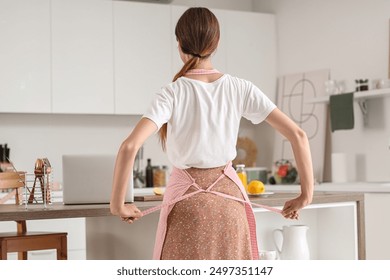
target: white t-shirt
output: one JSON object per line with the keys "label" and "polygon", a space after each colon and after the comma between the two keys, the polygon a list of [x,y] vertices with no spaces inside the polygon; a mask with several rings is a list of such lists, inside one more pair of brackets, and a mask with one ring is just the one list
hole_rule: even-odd
{"label": "white t-shirt", "polygon": [[185,77],[182,77],[162,88],[153,101],[143,117],[147,118],[155,122],[159,130],[164,123],[168,123],[166,150],[170,162],[177,168],[184,169],[192,167],[201,168],[209,168],[223,166],[236,157],[236,145],[241,116],[256,124],[262,122],[276,107],[274,103],[257,87],[250,82],[230,75],[225,74],[213,82],[209,83]]}

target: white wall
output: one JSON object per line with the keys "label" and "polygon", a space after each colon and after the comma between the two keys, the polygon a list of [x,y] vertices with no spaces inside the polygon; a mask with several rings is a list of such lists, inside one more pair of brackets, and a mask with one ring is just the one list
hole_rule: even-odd
{"label": "white wall", "polygon": [[[382,0],[272,0],[253,0],[253,11],[276,13],[278,46],[278,76],[327,68],[331,70],[332,79],[347,81],[350,90],[354,88],[354,78],[364,78],[375,79],[388,77],[390,1]],[[333,152],[346,152],[349,158],[349,180],[367,180],[371,181],[390,180],[390,151],[388,147],[390,136],[390,97],[370,100],[368,124],[364,125],[362,115],[357,104],[355,104],[355,126],[354,130],[337,131],[331,135]],[[359,159],[355,163],[354,158]]]}

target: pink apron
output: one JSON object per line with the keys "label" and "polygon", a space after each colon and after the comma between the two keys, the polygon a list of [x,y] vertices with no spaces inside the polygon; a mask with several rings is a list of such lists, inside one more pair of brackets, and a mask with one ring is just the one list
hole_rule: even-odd
{"label": "pink apron", "polygon": [[[169,182],[165,192],[162,204],[152,208],[150,208],[142,212],[143,216],[161,209],[155,242],[153,257],[153,259],[160,259],[167,229],[167,219],[170,212],[176,203],[182,200],[190,197],[201,192],[208,192],[220,196],[242,202],[245,204],[245,210],[250,232],[252,259],[256,260],[259,259],[256,232],[256,228],[254,214],[251,205],[264,208],[277,213],[281,213],[281,210],[267,206],[250,202],[246,192],[235,170],[232,166],[231,161],[224,167],[223,174],[206,189],[203,189],[198,186],[195,181],[186,170],[182,169],[174,168],[171,175]],[[223,178],[225,176],[232,180],[239,188],[244,198],[242,199],[212,190],[213,186]],[[195,187],[197,190],[193,192],[186,194],[186,192],[191,186]]]}

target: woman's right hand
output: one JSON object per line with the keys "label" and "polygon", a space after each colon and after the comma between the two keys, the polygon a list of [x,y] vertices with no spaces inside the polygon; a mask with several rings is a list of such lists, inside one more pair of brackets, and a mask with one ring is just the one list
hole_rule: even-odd
{"label": "woman's right hand", "polygon": [[300,210],[306,206],[311,203],[311,197],[310,199],[305,197],[304,195],[300,195],[299,197],[293,199],[286,202],[285,203],[281,213],[285,218],[290,219],[298,219],[299,217],[299,210]]}
{"label": "woman's right hand", "polygon": [[118,209],[113,209],[115,208],[111,207],[111,212],[112,214],[120,217],[122,221],[126,222],[130,224],[142,217],[142,212],[133,204],[124,204]]}

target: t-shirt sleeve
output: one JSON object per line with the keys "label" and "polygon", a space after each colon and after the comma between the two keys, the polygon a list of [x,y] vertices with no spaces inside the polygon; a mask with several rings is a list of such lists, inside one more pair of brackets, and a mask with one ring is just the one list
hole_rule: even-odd
{"label": "t-shirt sleeve", "polygon": [[270,113],[276,108],[276,105],[256,86],[252,83],[248,82],[246,86],[243,105],[242,116],[250,121],[254,124],[258,124],[265,120]]}
{"label": "t-shirt sleeve", "polygon": [[173,96],[171,92],[164,88],[158,93],[157,93],[142,118],[147,118],[153,121],[157,126],[159,130],[163,124],[167,123],[171,117],[173,108]]}

